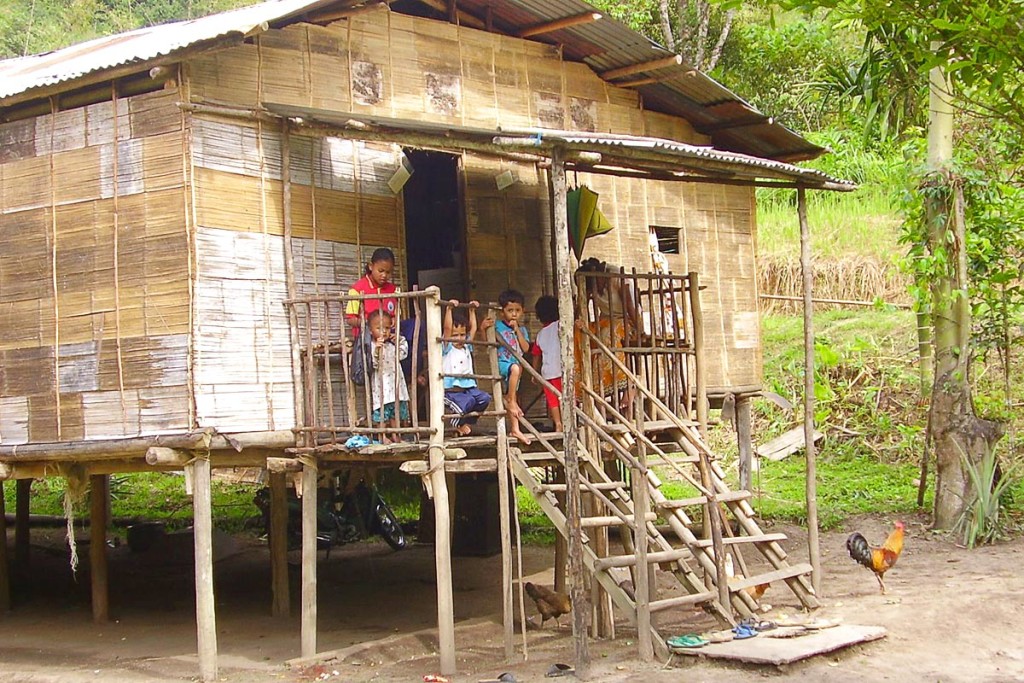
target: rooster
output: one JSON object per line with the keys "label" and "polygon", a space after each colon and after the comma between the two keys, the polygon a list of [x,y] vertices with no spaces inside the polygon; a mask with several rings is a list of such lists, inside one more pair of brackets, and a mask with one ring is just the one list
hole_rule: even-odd
{"label": "rooster", "polygon": [[853,533],[847,540],[846,545],[851,558],[867,568],[873,571],[878,581],[883,595],[887,592],[883,579],[884,573],[895,565],[902,551],[904,542],[904,522],[896,521],[894,529],[880,548],[871,547],[863,535],[858,532]]}
{"label": "rooster", "polygon": [[552,618],[556,619],[556,624],[560,628],[560,616],[571,612],[571,602],[569,597],[543,586],[527,582],[525,586],[526,593],[533,599],[541,616],[541,628],[547,619]]}

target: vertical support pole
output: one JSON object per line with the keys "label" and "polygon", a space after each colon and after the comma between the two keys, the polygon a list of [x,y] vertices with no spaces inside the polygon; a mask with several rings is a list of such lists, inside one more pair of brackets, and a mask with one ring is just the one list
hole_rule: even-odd
{"label": "vertical support pole", "polygon": [[[563,443],[566,471],[566,512],[568,532],[568,557],[575,651],[575,667],[578,677],[585,680],[589,672],[590,664],[587,635],[587,624],[589,613],[583,562],[579,462],[577,448],[577,421],[575,413],[575,356],[573,346],[573,334],[561,334],[560,352],[562,368],[562,393],[560,406],[563,418]],[[563,149],[555,148],[552,154],[550,174],[552,190],[553,227],[556,251],[556,287],[560,320],[568,321],[574,320],[572,284],[573,265],[568,243],[565,166]]]}
{"label": "vertical support pole", "polygon": [[703,328],[703,314],[699,299],[699,277],[697,272],[688,272],[689,294],[693,327],[693,342],[695,358],[696,380],[696,408],[701,438],[706,440],[707,436],[708,411],[707,390],[707,370],[704,345]]}
{"label": "vertical support pole", "polygon": [[317,575],[316,560],[317,556],[316,539],[317,505],[317,467],[312,464],[304,464],[302,472],[302,497],[301,506],[302,528],[302,574],[300,648],[302,657],[311,657],[316,654],[317,640]]}
{"label": "vertical support pole", "polygon": [[751,491],[753,448],[752,444],[751,401],[748,396],[739,396],[736,401],[736,418],[738,453],[739,489]]}
{"label": "vertical support pole", "polygon": [[11,609],[10,572],[7,539],[6,506],[4,497],[5,491],[5,482],[0,481],[0,612],[6,612]]}
{"label": "vertical support pole", "polygon": [[277,617],[289,617],[290,610],[289,570],[287,560],[287,525],[288,519],[287,476],[286,472],[269,472],[270,494],[270,521],[269,538],[271,561],[272,593],[272,616]]}
{"label": "vertical support pole", "polygon": [[208,457],[198,457],[193,464],[187,466],[193,468],[193,512],[194,516],[195,576],[199,668],[202,681],[215,681],[218,675],[217,654],[217,638],[215,612],[212,539],[211,467]]}
{"label": "vertical support pole", "polygon": [[429,452],[430,478],[434,501],[435,527],[435,555],[437,590],[438,632],[440,651],[440,668],[443,675],[455,674],[456,670],[452,581],[449,499],[444,467],[443,383],[439,372],[442,365],[440,339],[442,335],[440,289],[433,286],[426,289],[430,296],[425,301],[427,332],[429,411],[429,426],[433,429],[429,439]]}
{"label": "vertical support pole", "polygon": [[[654,654],[651,627],[650,596],[650,578],[647,558],[648,540],[646,515],[649,505],[648,479],[646,475],[647,459],[647,445],[643,439],[637,439],[637,458],[642,468],[632,468],[631,475],[632,494],[634,509],[634,551],[636,559],[635,571],[633,572],[639,654],[642,661],[648,662],[654,659]],[[634,416],[637,430],[641,434],[645,434],[643,400],[639,397],[634,402]],[[646,368],[641,364],[639,369],[642,380],[646,379]]]}
{"label": "vertical support pole", "polygon": [[[560,534],[556,534],[555,539],[554,562],[554,591],[567,595],[566,584],[567,544],[565,538]],[[555,466],[555,483],[565,484],[565,472],[563,467]],[[566,500],[566,496],[564,492],[557,492],[555,495],[559,508],[565,510]]]}
{"label": "vertical support pole", "polygon": [[[504,649],[506,661],[511,662],[514,655],[513,567],[510,509],[510,489],[509,446],[504,409],[502,383],[500,378],[493,381],[492,388],[494,409],[497,413],[496,426],[497,467],[500,517],[500,531],[502,550],[502,604]],[[489,367],[494,377],[498,376],[498,367],[495,329],[493,325],[486,329],[486,339],[490,343],[488,347]],[[557,552],[557,535],[556,537],[556,556]]]}
{"label": "vertical support pole", "polygon": [[108,523],[109,475],[102,474],[90,476],[90,569],[93,619],[95,623],[106,623],[109,619],[108,566],[108,557],[106,541],[106,534]]}
{"label": "vertical support pole", "polygon": [[18,571],[24,574],[28,570],[30,559],[30,529],[29,524],[31,479],[18,479],[16,485],[15,553],[15,564]]}
{"label": "vertical support pole", "polygon": [[807,214],[805,188],[799,186],[797,190],[801,245],[801,263],[803,298],[804,354],[804,428],[806,463],[806,495],[809,557],[812,568],[812,586],[816,595],[820,594],[821,578],[821,569],[816,491],[817,487],[816,474],[816,448],[814,440],[814,373],[815,365],[813,319],[813,273],[811,259],[810,235]]}

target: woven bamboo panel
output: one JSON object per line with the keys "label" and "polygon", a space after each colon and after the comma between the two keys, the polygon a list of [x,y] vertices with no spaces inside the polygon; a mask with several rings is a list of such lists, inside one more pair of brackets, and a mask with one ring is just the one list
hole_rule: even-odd
{"label": "woven bamboo panel", "polygon": [[349,73],[347,53],[346,24],[340,23],[325,27],[311,25],[307,26],[307,36],[309,55],[310,106],[335,111],[347,111],[351,104]]}
{"label": "woven bamboo panel", "polygon": [[198,101],[254,107],[259,104],[259,61],[256,44],[247,44],[200,55],[187,62],[188,83],[192,99]]}
{"label": "woven bamboo panel", "polygon": [[29,425],[28,410],[29,402],[27,396],[20,396],[8,397],[0,396],[0,443],[9,444],[22,444],[28,442],[29,434]]}
{"label": "woven bamboo panel", "polygon": [[[188,244],[185,228],[184,141],[177,93],[171,90],[117,101],[105,102],[35,118],[32,126],[4,127],[4,135],[15,147],[0,163],[0,324],[6,329],[0,341],[0,396],[13,415],[3,417],[0,442],[33,442],[131,435],[167,428],[188,429],[186,386],[186,343],[190,322],[188,294]],[[155,404],[160,415],[143,418],[141,390],[176,397],[172,402],[162,399]]]}

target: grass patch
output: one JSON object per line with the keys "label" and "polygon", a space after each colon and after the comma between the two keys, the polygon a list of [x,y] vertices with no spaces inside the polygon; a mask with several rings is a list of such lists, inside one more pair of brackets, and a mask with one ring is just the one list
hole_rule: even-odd
{"label": "grass patch", "polygon": [[[882,264],[896,264],[906,251],[906,247],[898,243],[901,220],[891,195],[874,187],[865,187],[849,193],[808,193],[808,220],[812,237],[812,249],[815,256],[834,258],[857,256],[871,258]],[[759,255],[799,255],[800,233],[794,193],[782,194],[766,194],[759,191],[757,211],[757,244]]]}

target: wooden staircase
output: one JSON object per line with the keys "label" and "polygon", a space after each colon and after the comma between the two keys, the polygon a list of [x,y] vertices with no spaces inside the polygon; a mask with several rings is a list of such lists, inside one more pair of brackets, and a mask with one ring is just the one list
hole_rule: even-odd
{"label": "wooden staircase", "polygon": [[[701,438],[695,424],[672,413],[650,388],[593,335],[589,341],[618,365],[617,371],[639,390],[638,400],[649,409],[637,409],[632,420],[613,406],[611,402],[580,381],[583,406],[577,405],[573,416],[581,426],[576,446],[581,496],[590,496],[592,514],[580,518],[584,568],[632,626],[650,629],[652,646],[658,655],[667,656],[667,645],[649,615],[673,609],[700,606],[725,626],[735,625],[735,614],[745,618],[758,613],[759,604],[746,589],[766,583],[784,582],[808,610],[819,606],[809,580],[810,564],[790,564],[781,543],[786,537],[781,533],[763,533],[755,519],[748,491],[730,491],[717,459]],[[508,462],[512,474],[530,493],[564,539],[571,542],[565,504],[566,483],[544,483],[544,466],[566,467],[566,455],[523,418],[521,425],[532,434],[543,450],[529,453],[508,446]],[[654,581],[649,596],[638,596],[631,586],[639,586],[638,567],[646,571],[651,564],[671,572],[685,593],[660,598]],[[663,491],[663,483],[653,466],[694,488],[697,494],[683,499],[670,499]],[[619,529],[625,555],[611,555],[598,549],[608,545],[596,541],[610,529]],[[751,547],[763,557],[768,569],[756,570],[746,562],[743,552]],[[725,576],[726,554],[733,556],[740,571],[736,577]],[[524,370],[543,381],[521,357]],[[657,414],[658,420],[645,421],[647,413]],[[640,499],[643,513],[633,503]]]}

